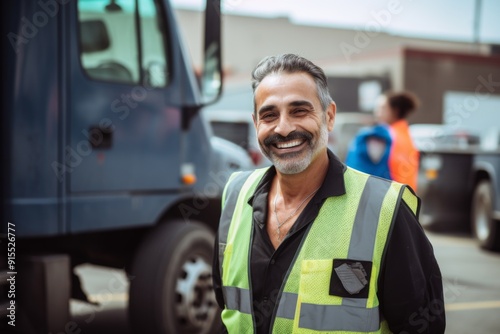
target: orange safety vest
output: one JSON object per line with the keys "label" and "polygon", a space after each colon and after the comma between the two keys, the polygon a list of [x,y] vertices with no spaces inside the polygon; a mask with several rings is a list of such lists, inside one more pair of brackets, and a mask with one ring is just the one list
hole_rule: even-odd
{"label": "orange safety vest", "polygon": [[395,181],[409,185],[416,193],[417,189],[417,182],[419,163],[419,153],[414,144],[410,135],[408,122],[403,119],[397,121],[390,125],[390,129],[392,138],[392,145],[389,160],[389,166],[391,177]]}

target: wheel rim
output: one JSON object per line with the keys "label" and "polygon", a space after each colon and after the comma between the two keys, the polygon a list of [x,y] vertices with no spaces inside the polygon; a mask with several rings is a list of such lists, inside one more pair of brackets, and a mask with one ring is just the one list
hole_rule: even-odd
{"label": "wheel rim", "polygon": [[177,301],[176,305],[177,319],[179,319],[179,325],[183,331],[188,331],[196,333],[205,333],[209,332],[215,316],[217,312],[217,308],[212,285],[211,267],[202,257],[198,256],[190,259],[185,262],[182,267],[176,285]]}
{"label": "wheel rim", "polygon": [[476,204],[475,223],[475,230],[477,238],[481,241],[485,241],[488,237],[490,233],[490,228],[489,223],[490,219],[488,210],[489,210],[487,201],[484,195],[480,195],[478,199]]}

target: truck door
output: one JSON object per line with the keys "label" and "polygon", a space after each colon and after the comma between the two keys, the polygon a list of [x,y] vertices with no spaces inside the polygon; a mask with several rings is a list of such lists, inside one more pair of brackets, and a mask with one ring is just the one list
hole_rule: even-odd
{"label": "truck door", "polygon": [[180,142],[181,112],[179,106],[179,88],[171,82],[172,65],[165,11],[159,1],[151,0],[138,1],[132,0],[78,0],[69,17],[72,21],[70,36],[72,48],[69,52],[69,109],[67,114],[69,127],[69,144],[64,148],[66,159],[70,163],[71,169],[69,189],[72,194],[116,194],[150,192],[167,192],[179,188]]}
{"label": "truck door", "polygon": [[65,54],[68,65],[67,86],[67,107],[65,111],[67,130],[65,137],[67,141],[63,150],[67,168],[65,190],[69,194],[67,211],[69,230],[74,233],[154,224],[165,207],[174,200],[180,186],[181,146],[181,107],[193,101],[195,79],[192,73],[188,73],[180,47],[175,26],[168,3],[158,0],[79,0],[68,4],[68,50]]}

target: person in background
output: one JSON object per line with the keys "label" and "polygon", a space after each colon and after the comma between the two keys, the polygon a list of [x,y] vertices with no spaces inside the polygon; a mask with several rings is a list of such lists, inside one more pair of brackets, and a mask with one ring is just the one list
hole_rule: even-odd
{"label": "person in background", "polygon": [[365,127],[361,129],[351,143],[347,154],[345,163],[350,167],[362,171],[371,175],[378,176],[387,179],[392,180],[389,167],[389,161],[390,149],[392,144],[392,140],[388,126],[384,124],[380,124],[369,127]]}
{"label": "person in background", "polygon": [[379,123],[388,125],[392,140],[388,162],[391,178],[392,180],[409,185],[415,191],[417,191],[417,182],[419,163],[419,153],[414,144],[409,131],[409,125],[406,118],[419,107],[419,102],[417,98],[413,93],[407,92],[395,92],[389,91],[380,97],[378,105],[375,111],[375,116]]}
{"label": "person in background", "polygon": [[417,188],[417,182],[419,154],[410,136],[408,123],[406,119],[418,106],[418,99],[411,92],[388,92],[380,96],[375,112],[375,116],[378,124],[374,126],[361,129],[350,145],[346,159],[346,165],[369,174],[409,185],[415,192]]}

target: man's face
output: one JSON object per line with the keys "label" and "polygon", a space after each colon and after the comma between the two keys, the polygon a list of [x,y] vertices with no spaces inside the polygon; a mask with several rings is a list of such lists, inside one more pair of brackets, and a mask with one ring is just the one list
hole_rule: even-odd
{"label": "man's face", "polygon": [[262,151],[276,167],[278,171],[284,174],[296,174],[305,170],[315,159],[320,153],[324,153],[327,145],[328,134],[333,128],[335,112],[335,104],[333,103],[328,107],[326,112],[323,111],[318,97],[316,85],[312,77],[306,73],[301,72],[297,73],[287,73],[271,74],[265,77],[255,91],[255,97],[256,115],[254,115],[254,122],[260,147]]}

